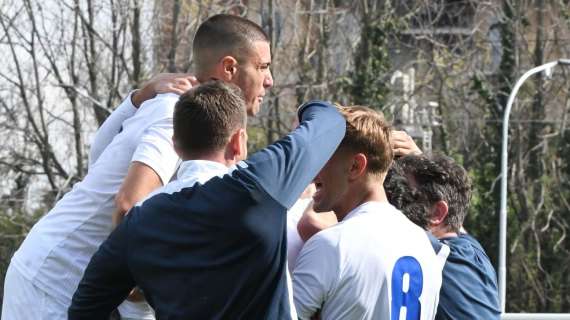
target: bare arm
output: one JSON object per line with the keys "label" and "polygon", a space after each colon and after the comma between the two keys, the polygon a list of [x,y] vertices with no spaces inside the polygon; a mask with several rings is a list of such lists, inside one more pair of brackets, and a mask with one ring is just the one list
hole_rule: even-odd
{"label": "bare arm", "polygon": [[115,202],[116,208],[113,214],[113,224],[116,226],[121,222],[125,214],[139,201],[143,199],[152,191],[161,186],[162,186],[162,182],[158,174],[150,167],[143,163],[134,161],[130,166],[126,177],[120,189],[115,198]]}
{"label": "bare arm", "polygon": [[305,242],[315,234],[322,230],[323,230],[334,225],[338,222],[336,215],[332,212],[327,212],[317,213],[313,210],[312,201],[307,207],[297,225],[297,229],[301,238]]}
{"label": "bare arm", "polygon": [[198,84],[196,77],[185,73],[162,73],[155,76],[144,84],[143,88],[135,91],[132,95],[132,102],[135,107],[139,107],[143,102],[153,98],[160,93],[175,93],[180,95]]}

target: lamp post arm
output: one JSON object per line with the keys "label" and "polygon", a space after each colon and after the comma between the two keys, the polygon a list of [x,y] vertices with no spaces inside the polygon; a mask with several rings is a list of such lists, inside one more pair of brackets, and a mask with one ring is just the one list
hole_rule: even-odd
{"label": "lamp post arm", "polygon": [[510,95],[503,115],[501,159],[501,175],[500,210],[500,231],[499,266],[498,270],[499,290],[499,295],[502,313],[505,313],[506,299],[506,257],[507,235],[507,189],[508,167],[508,132],[509,118],[512,106],[519,90],[523,83],[532,75],[552,68],[560,62],[562,64],[570,64],[570,60],[566,59],[556,60],[531,69],[522,75],[515,85]]}

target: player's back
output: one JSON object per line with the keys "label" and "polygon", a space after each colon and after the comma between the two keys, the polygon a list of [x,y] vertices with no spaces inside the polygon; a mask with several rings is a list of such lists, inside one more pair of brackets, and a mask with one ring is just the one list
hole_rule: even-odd
{"label": "player's back", "polygon": [[[342,222],[317,234],[305,245],[316,254],[323,254],[323,273],[333,275],[333,281],[325,281],[329,286],[321,314],[323,319],[434,319],[441,283],[442,269],[445,259],[436,255],[425,232],[407,219],[403,214],[387,203],[369,202],[358,207],[348,214]],[[304,262],[300,261],[297,267]]]}

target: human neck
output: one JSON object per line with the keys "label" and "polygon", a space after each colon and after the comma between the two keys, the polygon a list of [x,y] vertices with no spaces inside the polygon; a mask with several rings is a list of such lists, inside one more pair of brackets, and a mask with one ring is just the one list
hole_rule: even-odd
{"label": "human neck", "polygon": [[446,238],[457,237],[458,235],[456,232],[452,231],[447,228],[443,226],[439,225],[440,226],[431,226],[429,231],[433,234],[432,235],[439,239]]}
{"label": "human neck", "polygon": [[387,197],[382,182],[378,181],[368,181],[353,185],[349,190],[345,196],[346,201],[337,208],[333,209],[337,217],[338,221],[342,221],[352,210],[365,203],[370,202],[387,202]]}
{"label": "human neck", "polygon": [[223,76],[214,71],[209,71],[207,72],[203,72],[199,74],[196,75],[196,77],[199,83],[202,83],[214,80],[223,80]]}

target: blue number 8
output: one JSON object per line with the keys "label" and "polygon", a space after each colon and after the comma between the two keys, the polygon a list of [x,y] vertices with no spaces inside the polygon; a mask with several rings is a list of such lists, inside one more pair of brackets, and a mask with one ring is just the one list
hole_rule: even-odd
{"label": "blue number 8", "polygon": [[[418,261],[414,258],[410,256],[404,256],[397,261],[393,269],[392,276],[392,291],[391,314],[391,320],[399,320],[402,308],[402,307],[406,307],[406,320],[415,320],[420,319],[421,309],[421,304],[419,298],[422,292],[423,286],[423,276],[421,267]],[[408,274],[409,282],[408,290],[404,292],[404,274]]]}

